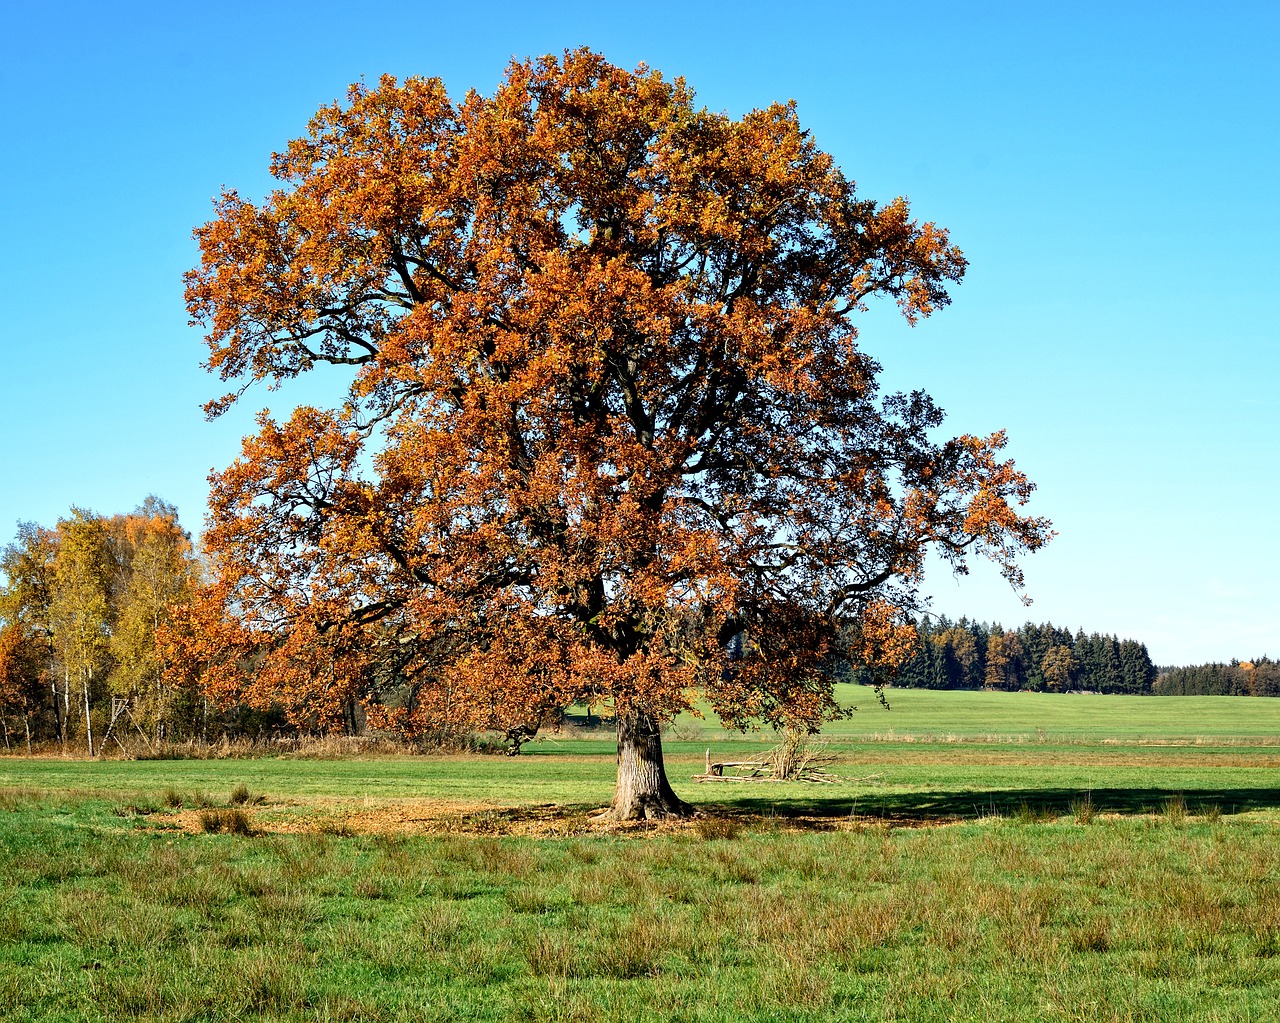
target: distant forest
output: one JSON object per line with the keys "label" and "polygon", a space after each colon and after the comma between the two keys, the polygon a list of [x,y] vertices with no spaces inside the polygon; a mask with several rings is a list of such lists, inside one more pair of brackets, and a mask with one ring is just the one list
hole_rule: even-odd
{"label": "distant forest", "polygon": [[1264,657],[1251,661],[1207,664],[1197,666],[1161,668],[1153,690],[1158,695],[1231,695],[1280,696],[1280,663]]}
{"label": "distant forest", "polygon": [[[944,618],[918,621],[916,652],[892,681],[896,687],[939,689],[986,689],[1010,691],[1084,691],[1115,694],[1280,696],[1280,664],[1265,657],[1251,661],[1156,668],[1144,642],[1096,633],[1072,632],[1049,623],[1027,623],[1015,630],[962,618],[956,623]],[[850,668],[851,680],[868,684],[875,681],[866,671]]]}

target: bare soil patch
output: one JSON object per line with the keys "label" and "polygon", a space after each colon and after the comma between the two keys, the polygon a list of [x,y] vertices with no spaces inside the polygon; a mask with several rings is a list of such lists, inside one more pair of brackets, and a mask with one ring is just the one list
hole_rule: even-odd
{"label": "bare soil patch", "polygon": [[[597,815],[603,809],[552,804],[521,806],[435,799],[386,801],[370,804],[327,799],[265,804],[244,810],[256,834],[327,834],[336,836],[466,834],[552,838],[613,834],[636,835],[668,835],[686,832],[706,837],[733,837],[745,831],[844,831],[874,828],[916,828],[948,826],[959,822],[953,818],[922,819],[918,816],[835,816],[807,813],[766,813],[708,808],[691,818],[656,821],[621,822],[602,820]],[[206,830],[200,809],[184,809],[155,816],[156,826],[196,834]]]}

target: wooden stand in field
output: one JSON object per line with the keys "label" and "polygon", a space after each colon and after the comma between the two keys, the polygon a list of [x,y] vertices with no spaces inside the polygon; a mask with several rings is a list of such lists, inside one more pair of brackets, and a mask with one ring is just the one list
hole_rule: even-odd
{"label": "wooden stand in field", "polygon": [[158,745],[153,742],[142,729],[133,714],[130,698],[112,697],[111,714],[107,730],[102,739],[99,746],[99,753],[105,752],[108,740],[114,738],[121,752],[131,759],[133,755],[114,732],[117,722],[126,717],[146,743],[153,749],[158,749]]}
{"label": "wooden stand in field", "polygon": [[[709,748],[706,752],[706,766],[704,774],[691,776],[697,781],[722,781],[739,782],[754,779],[761,779],[772,772],[772,765],[766,760],[711,762]],[[726,774],[726,770],[733,773]]]}
{"label": "wooden stand in field", "polygon": [[[816,763],[810,763],[810,758],[799,764],[792,763],[789,771],[780,770],[775,749],[768,758],[743,761],[725,761],[712,763],[709,748],[706,752],[706,764],[704,773],[692,775],[692,780],[703,782],[798,781],[833,783],[838,779],[824,770]],[[821,762],[826,763],[830,758],[823,756]]]}

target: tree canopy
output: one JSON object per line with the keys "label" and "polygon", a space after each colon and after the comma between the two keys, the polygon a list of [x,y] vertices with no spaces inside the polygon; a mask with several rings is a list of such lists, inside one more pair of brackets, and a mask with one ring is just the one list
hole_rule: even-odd
{"label": "tree canopy", "polygon": [[[383,79],[326,108],[270,164],[281,186],[258,204],[227,190],[198,236],[202,262],[187,277],[187,308],[207,331],[208,367],[232,388],[206,408],[216,417],[258,382],[273,386],[323,367],[347,371],[328,407],[301,407],[281,421],[264,411],[235,464],[213,475],[207,547],[216,576],[204,598],[254,655],[261,698],[359,696],[384,724],[419,731],[447,718],[504,727],[576,702],[611,705],[619,722],[619,782],[612,813],[623,818],[681,811],[663,775],[658,726],[701,694],[724,720],[813,726],[837,712],[824,662],[837,635],[860,665],[891,668],[908,650],[926,551],[962,572],[976,553],[1020,585],[1017,558],[1050,538],[1048,521],[1021,513],[1033,485],[1000,454],[1005,436],[933,438],[943,413],[925,393],[881,394],[878,363],[860,347],[855,321],[871,299],[889,297],[911,322],[946,305],[967,264],[942,228],[912,220],[906,200],[866,200],[801,127],[794,104],[777,104],[736,118],[698,108],[687,85],[643,66],[630,72],[585,49],[510,65],[495,94],[451,101],[439,79]],[[398,688],[396,706],[368,690],[374,680]]]}

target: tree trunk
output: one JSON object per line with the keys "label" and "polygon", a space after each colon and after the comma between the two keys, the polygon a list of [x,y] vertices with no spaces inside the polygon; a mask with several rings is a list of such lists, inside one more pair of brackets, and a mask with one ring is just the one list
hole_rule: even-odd
{"label": "tree trunk", "polygon": [[90,695],[90,686],[91,672],[83,678],[83,691],[85,718],[85,724],[88,747],[88,753],[91,758],[94,756],[94,744],[91,718]]}
{"label": "tree trunk", "polygon": [[65,720],[60,709],[60,702],[56,682],[56,674],[52,674],[50,681],[53,700],[53,710],[56,734],[64,755],[66,754]]}
{"label": "tree trunk", "polygon": [[616,785],[613,803],[603,817],[613,820],[646,820],[692,816],[693,807],[681,800],[673,791],[665,773],[660,735],[660,725],[656,718],[644,711],[619,712],[617,719],[618,748]]}

